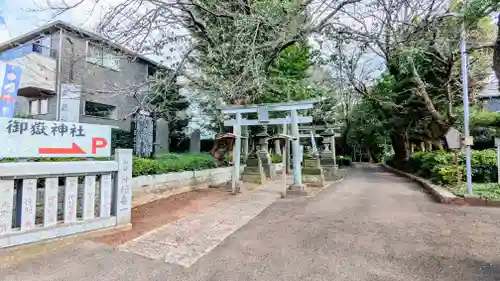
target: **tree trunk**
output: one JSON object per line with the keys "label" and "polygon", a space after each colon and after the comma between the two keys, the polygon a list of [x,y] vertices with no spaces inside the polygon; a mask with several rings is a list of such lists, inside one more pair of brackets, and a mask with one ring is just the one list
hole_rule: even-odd
{"label": "tree trunk", "polygon": [[391,134],[391,140],[394,152],[394,159],[393,159],[395,167],[401,167],[406,164],[409,158],[409,148],[408,137],[406,128],[395,128]]}
{"label": "tree trunk", "polygon": [[499,89],[500,87],[500,15],[499,13],[497,20],[497,27],[499,27],[497,30],[497,35],[496,42],[494,50],[493,59],[493,68],[499,84],[498,85]]}

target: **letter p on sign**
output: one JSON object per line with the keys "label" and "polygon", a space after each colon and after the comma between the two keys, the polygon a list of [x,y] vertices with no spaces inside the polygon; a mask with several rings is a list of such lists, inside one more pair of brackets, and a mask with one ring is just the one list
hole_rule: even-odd
{"label": "letter p on sign", "polygon": [[92,138],[92,154],[96,154],[98,148],[105,148],[108,144],[105,138]]}

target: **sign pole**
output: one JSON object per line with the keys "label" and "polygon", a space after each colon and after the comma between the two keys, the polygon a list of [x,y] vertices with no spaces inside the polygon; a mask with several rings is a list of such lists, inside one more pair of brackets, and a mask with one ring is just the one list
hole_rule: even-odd
{"label": "sign pole", "polygon": [[498,177],[497,181],[500,185],[500,138],[495,138],[495,142],[497,153],[497,177]]}
{"label": "sign pole", "polygon": [[235,145],[233,153],[233,159],[232,182],[232,194],[234,195],[236,194],[237,186],[240,174],[240,168],[241,146],[241,123],[242,117],[241,113],[237,112],[236,115],[236,123],[234,127],[233,133],[235,134]]}
{"label": "sign pole", "polygon": [[[288,138],[285,138],[283,144],[282,153],[282,157],[283,171],[282,169],[283,177],[283,185],[284,187],[282,195],[283,199],[286,195],[287,187],[286,176],[287,178],[287,167],[288,163],[287,159],[288,143]],[[285,124],[283,124],[283,134],[287,135],[287,125]]]}
{"label": "sign pole", "polygon": [[293,109],[291,112],[291,133],[294,138],[292,141],[293,164],[293,168],[294,186],[302,186],[301,164],[300,145],[299,141],[300,137],[298,127],[298,115],[297,110]]}
{"label": "sign pole", "polygon": [[454,157],[456,169],[457,179],[457,187],[460,184],[461,180],[461,176],[459,163],[458,150],[455,149],[454,152]]}

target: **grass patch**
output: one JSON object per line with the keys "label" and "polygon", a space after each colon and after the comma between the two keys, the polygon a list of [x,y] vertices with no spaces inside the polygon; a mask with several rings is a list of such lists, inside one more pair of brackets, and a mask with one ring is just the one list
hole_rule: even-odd
{"label": "grass patch", "polygon": [[[496,183],[473,183],[472,185],[473,195],[476,196],[487,199],[491,199],[500,200],[500,184]],[[447,187],[453,194],[457,196],[464,197],[467,193],[466,188],[466,184],[462,183],[459,187]]]}

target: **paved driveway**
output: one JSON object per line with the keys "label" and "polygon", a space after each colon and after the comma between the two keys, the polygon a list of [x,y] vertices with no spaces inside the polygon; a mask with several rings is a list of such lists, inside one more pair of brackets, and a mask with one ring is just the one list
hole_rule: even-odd
{"label": "paved driveway", "polygon": [[96,281],[101,280],[125,281],[166,280],[188,280],[241,281],[245,280],[272,281],[371,280],[465,280],[500,280],[500,209],[471,207],[454,207],[434,203],[413,184],[373,166],[366,165],[352,170],[344,181],[324,191],[313,199],[300,198],[279,200],[188,269],[148,259],[88,242],[80,244],[76,250],[69,247],[47,250],[46,260],[40,257],[5,266],[0,265],[0,280]]}

